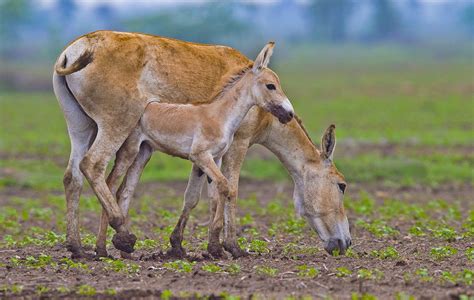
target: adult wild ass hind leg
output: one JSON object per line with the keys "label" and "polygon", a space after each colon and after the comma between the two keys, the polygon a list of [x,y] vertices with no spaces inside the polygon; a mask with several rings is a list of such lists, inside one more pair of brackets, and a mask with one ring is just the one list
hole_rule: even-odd
{"label": "adult wild ass hind leg", "polygon": [[230,189],[228,181],[221,172],[219,167],[221,162],[221,158],[213,159],[211,155],[206,153],[191,157],[191,159],[213,182],[216,186],[219,196],[217,203],[216,211],[214,219],[210,225],[209,232],[208,253],[215,258],[219,258],[224,256],[223,248],[219,240],[220,232],[223,226],[223,212],[225,199],[229,199],[233,193]]}
{"label": "adult wild ass hind leg", "polygon": [[[237,191],[239,182],[240,170],[244,161],[250,142],[249,140],[234,140],[229,149],[223,157],[222,166],[222,172],[225,177],[228,178],[231,190]],[[225,224],[224,229],[224,244],[223,242],[224,249],[232,254],[233,258],[243,257],[248,255],[248,253],[240,248],[237,242],[236,229],[236,204],[238,195],[237,192],[231,195],[230,200],[225,202],[224,211],[224,220]]]}
{"label": "adult wild ass hind leg", "polygon": [[97,130],[95,122],[87,116],[68,89],[64,77],[53,74],[53,85],[56,96],[64,114],[66,121],[71,144],[71,151],[69,161],[65,172],[63,181],[67,206],[67,222],[66,245],[67,249],[72,253],[72,258],[78,258],[93,257],[85,252],[81,244],[79,228],[79,202],[83,184],[83,175],[80,169],[79,165],[93,141],[95,137]]}
{"label": "adult wild ass hind leg", "polygon": [[193,165],[184,197],[184,202],[182,212],[176,226],[173,231],[170,237],[170,243],[172,248],[168,251],[168,255],[173,257],[182,258],[186,256],[185,251],[182,246],[183,236],[185,227],[190,215],[190,212],[195,208],[199,201],[203,184],[206,177],[199,167],[194,164]]}
{"label": "adult wild ass hind leg", "polygon": [[117,152],[132,130],[135,124],[131,124],[127,127],[125,123],[119,130],[109,130],[105,131],[104,128],[111,128],[104,126],[98,126],[98,133],[96,139],[80,164],[80,168],[97,196],[103,207],[106,210],[110,225],[117,231],[112,240],[115,247],[120,250],[129,253],[133,252],[136,240],[136,236],[129,233],[124,223],[125,220],[124,216],[108,186],[105,179],[106,166],[111,159],[113,155]]}
{"label": "adult wild ass hind leg", "polygon": [[[108,177],[106,182],[112,194],[116,196],[119,186],[119,179],[125,174],[136,158],[140,150],[140,139],[139,132],[135,131],[129,136],[116,155],[116,159],[112,170]],[[96,253],[97,257],[107,257],[108,255],[106,248],[107,229],[109,223],[106,211],[103,208],[102,211],[99,228],[96,245]],[[127,214],[126,210],[121,209],[122,213],[126,215]],[[131,255],[121,255],[129,258]],[[120,207],[119,199],[117,196],[117,201]]]}

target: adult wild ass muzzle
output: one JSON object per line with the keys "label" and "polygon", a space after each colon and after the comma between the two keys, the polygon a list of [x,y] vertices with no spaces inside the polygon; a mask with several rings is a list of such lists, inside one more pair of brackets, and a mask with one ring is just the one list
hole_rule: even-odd
{"label": "adult wild ass muzzle", "polygon": [[334,228],[328,228],[326,224],[318,217],[314,217],[310,219],[310,223],[315,230],[318,234],[324,244],[324,248],[329,254],[333,255],[338,252],[340,254],[344,254],[351,245],[352,241],[350,232],[348,219],[345,217],[334,225]]}
{"label": "adult wild ass muzzle", "polygon": [[294,111],[293,107],[291,103],[287,98],[281,105],[274,104],[270,105],[269,110],[272,114],[278,118],[279,122],[285,124],[289,122],[293,119],[294,115]]}

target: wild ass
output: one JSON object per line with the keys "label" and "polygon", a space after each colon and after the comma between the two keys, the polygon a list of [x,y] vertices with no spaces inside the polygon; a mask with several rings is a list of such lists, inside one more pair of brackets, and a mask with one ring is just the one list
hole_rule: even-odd
{"label": "wild ass", "polygon": [[[152,150],[159,151],[178,157],[189,160],[193,162],[193,172],[199,177],[205,174],[216,185],[218,192],[217,210],[210,228],[210,233],[215,232],[217,226],[222,227],[224,203],[225,199],[232,196],[235,192],[231,190],[227,180],[220,171],[221,159],[226,152],[232,142],[234,134],[250,109],[256,105],[274,114],[283,123],[287,123],[293,118],[294,112],[291,104],[279,85],[277,76],[270,70],[266,68],[273,51],[274,43],[269,43],[262,50],[252,67],[246,67],[230,79],[216,96],[213,102],[199,105],[185,104],[175,104],[152,102],[147,105],[138,125],[118,151],[116,163],[109,177],[109,183],[115,182],[124,175],[129,166],[133,163],[143,142],[148,144]],[[208,253],[215,257],[221,257],[223,253],[218,236],[210,234],[209,238]],[[186,205],[178,227],[183,229],[189,216],[189,210]],[[121,209],[127,216],[128,204]],[[183,252],[175,255],[182,256]],[[172,248],[181,250],[183,248]]]}
{"label": "wild ass", "polygon": [[[67,206],[67,246],[75,258],[87,255],[80,244],[78,205],[83,184],[82,173],[90,181],[99,180],[92,185],[110,218],[110,223],[115,230],[128,233],[124,224],[124,217],[111,192],[105,184],[105,167],[136,125],[150,99],[154,97],[162,102],[173,103],[192,103],[202,98],[202,102],[212,102],[212,96],[224,77],[249,65],[251,61],[236,50],[228,47],[190,43],[151,35],[105,31],[98,31],[76,38],[59,56],[53,76],[53,88],[64,113],[71,142],[71,154],[64,178]],[[305,217],[322,238],[328,251],[335,249],[343,251],[350,245],[350,235],[342,201],[342,193],[339,184],[345,181],[330,159],[324,159],[297,118],[284,126],[270,114],[259,108],[252,108],[234,136],[234,141],[222,160],[222,171],[235,191],[237,190],[240,169],[249,146],[258,143],[266,147],[280,159],[289,172],[295,183],[294,200],[297,213]],[[140,173],[150,155],[146,146],[142,146],[137,158],[129,170],[119,192],[124,197],[131,197],[130,192],[134,190]],[[236,195],[225,208],[225,213],[228,217],[225,225],[224,245],[235,257],[243,254],[236,242],[235,227]],[[188,189],[194,189],[192,203],[199,194],[195,176],[191,176]],[[105,244],[105,234],[98,236],[98,245]],[[100,232],[104,234],[107,224],[102,223]],[[211,208],[214,212],[216,202],[212,201]]]}

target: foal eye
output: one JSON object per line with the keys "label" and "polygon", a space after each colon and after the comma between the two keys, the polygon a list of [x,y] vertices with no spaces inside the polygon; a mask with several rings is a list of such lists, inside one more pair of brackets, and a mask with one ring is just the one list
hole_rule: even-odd
{"label": "foal eye", "polygon": [[344,183],[338,183],[339,190],[344,194],[346,188],[346,184]]}
{"label": "foal eye", "polygon": [[276,88],[274,84],[266,84],[266,87],[270,90],[276,90]]}

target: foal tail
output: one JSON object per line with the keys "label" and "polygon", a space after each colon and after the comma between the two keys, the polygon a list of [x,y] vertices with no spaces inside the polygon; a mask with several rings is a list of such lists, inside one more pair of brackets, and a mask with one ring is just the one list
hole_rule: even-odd
{"label": "foal tail", "polygon": [[57,74],[63,76],[71,74],[80,70],[84,68],[93,61],[93,52],[89,50],[85,50],[79,57],[75,62],[70,65],[71,66],[66,67],[67,62],[67,58],[65,54],[63,53],[58,60],[55,66],[55,70]]}

